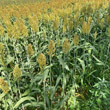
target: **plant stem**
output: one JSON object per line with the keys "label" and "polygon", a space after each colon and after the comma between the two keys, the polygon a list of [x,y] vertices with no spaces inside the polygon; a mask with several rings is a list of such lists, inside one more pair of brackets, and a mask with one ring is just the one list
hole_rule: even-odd
{"label": "plant stem", "polygon": [[[50,86],[52,86],[52,78],[51,67],[50,70]],[[50,66],[51,64],[51,56],[50,58]]]}
{"label": "plant stem", "polygon": [[[63,66],[63,84],[66,84],[64,82],[65,75],[65,71]],[[63,94],[65,97],[65,85],[64,85],[63,90]],[[64,63],[65,61],[65,53],[64,55]]]}
{"label": "plant stem", "polygon": [[44,86],[44,110],[46,110],[46,104],[45,95],[46,97],[45,92],[45,78],[43,82]]}
{"label": "plant stem", "polygon": [[[51,67],[50,70],[50,88],[52,85],[52,78]],[[50,110],[52,109],[52,97],[49,99],[51,100],[50,103]],[[50,57],[50,66],[51,64],[51,55]]]}
{"label": "plant stem", "polygon": [[[21,100],[21,93],[19,85],[19,80],[18,82],[18,89],[20,90],[18,90],[20,97]],[[22,107],[24,110],[24,105],[22,103]]]}

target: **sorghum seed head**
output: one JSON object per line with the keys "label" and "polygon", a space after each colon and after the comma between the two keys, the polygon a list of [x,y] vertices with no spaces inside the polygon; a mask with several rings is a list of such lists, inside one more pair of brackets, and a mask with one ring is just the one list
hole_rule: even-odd
{"label": "sorghum seed head", "polygon": [[70,41],[69,43],[68,39],[64,39],[66,40],[63,42],[63,48],[62,46],[63,51],[65,54],[69,51],[70,47]]}
{"label": "sorghum seed head", "polygon": [[28,44],[27,48],[27,52],[29,56],[32,56],[34,53],[34,51],[31,44]]}
{"label": "sorghum seed head", "polygon": [[0,53],[3,53],[4,49],[4,47],[3,43],[0,43]]}
{"label": "sorghum seed head", "polygon": [[37,59],[39,66],[41,70],[46,66],[46,58],[44,54],[43,53],[39,54],[39,55]]}
{"label": "sorghum seed head", "polygon": [[79,38],[77,34],[75,34],[73,39],[73,43],[74,45],[78,45],[79,43]]}
{"label": "sorghum seed head", "polygon": [[15,65],[14,69],[13,70],[13,75],[16,80],[21,77],[22,73],[19,67],[17,66],[19,65]]}
{"label": "sorghum seed head", "polygon": [[50,51],[47,52],[50,57],[54,56],[55,50],[55,44],[53,40],[50,40],[48,47],[48,50]]}

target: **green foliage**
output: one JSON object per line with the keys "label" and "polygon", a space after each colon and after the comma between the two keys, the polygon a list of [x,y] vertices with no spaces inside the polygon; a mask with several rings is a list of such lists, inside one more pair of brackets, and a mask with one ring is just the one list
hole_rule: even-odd
{"label": "green foliage", "polygon": [[[6,36],[0,38],[0,42],[4,43],[4,53],[0,55],[2,59],[0,61],[0,76],[8,82],[10,90],[6,95],[0,89],[0,110],[36,110],[34,109],[41,110],[77,110],[110,110],[110,76],[109,78],[110,72],[110,38],[107,32],[108,26],[106,23],[103,28],[96,22],[96,17],[98,11],[91,15],[92,19],[92,23],[90,33],[86,34],[82,33],[81,23],[71,31],[68,29],[64,34],[62,31],[63,22],[61,18],[61,25],[55,31],[52,27],[52,23],[44,24],[46,23],[40,20],[39,27],[40,31],[36,33],[32,32],[27,23],[29,34],[29,36],[24,38],[22,36],[20,39],[16,40],[12,38],[11,39]],[[19,68],[23,72],[18,80],[14,80],[13,74],[13,70],[16,64],[19,64]],[[46,65],[41,70],[39,66],[38,57],[42,52],[45,56],[46,60],[45,59]],[[63,52],[62,48],[65,39],[68,39],[69,45],[69,49],[67,53]],[[54,49],[52,55],[47,53],[48,49],[51,52],[48,47],[50,40],[54,41],[53,45]],[[72,40],[74,35],[77,33],[79,40],[78,45],[74,45]],[[28,44],[31,44],[34,52],[32,52],[33,54],[29,56],[27,52],[27,48]],[[99,12],[103,11],[103,17],[107,12],[106,8],[102,10],[99,10]],[[85,20],[88,19],[88,16],[83,16],[81,12],[79,17],[83,17]],[[97,36],[94,40],[94,34],[97,30]],[[58,47],[57,45],[58,39],[60,39],[60,43]],[[40,61],[43,62],[43,58],[41,58]],[[44,33],[45,29],[45,37],[43,37]],[[72,21],[76,23],[73,18]],[[74,17],[74,12],[73,15]]]}

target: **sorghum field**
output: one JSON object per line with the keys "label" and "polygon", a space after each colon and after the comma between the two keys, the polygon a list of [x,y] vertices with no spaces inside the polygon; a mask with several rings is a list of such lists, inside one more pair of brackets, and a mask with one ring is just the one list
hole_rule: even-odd
{"label": "sorghum field", "polygon": [[1,0],[0,3],[0,110],[110,110],[110,4],[109,0]]}

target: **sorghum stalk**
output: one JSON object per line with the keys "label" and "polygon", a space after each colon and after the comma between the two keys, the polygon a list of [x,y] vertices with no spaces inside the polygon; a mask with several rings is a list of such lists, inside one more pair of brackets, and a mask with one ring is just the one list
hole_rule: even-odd
{"label": "sorghum stalk", "polygon": [[[64,62],[65,60],[65,54],[67,54],[69,52],[70,48],[70,43],[68,39],[66,38],[64,42],[63,43],[63,47],[62,48],[64,55]],[[64,75],[65,70],[64,72],[64,66],[63,68],[63,83],[64,83],[65,73]],[[65,87],[63,87],[63,94],[64,96],[64,91]],[[66,85],[64,85],[64,86],[65,86]]]}
{"label": "sorghum stalk", "polygon": [[[54,41],[52,40],[51,39],[48,46],[48,50],[50,51],[47,52],[49,56],[50,60],[50,65],[51,63],[52,58],[55,54],[55,50],[56,50]],[[52,72],[50,67],[50,86],[52,86]],[[52,96],[51,98],[51,110],[52,108]]]}
{"label": "sorghum stalk", "polygon": [[17,56],[16,52],[16,48],[14,47],[16,47],[15,43],[17,42],[15,41],[13,41],[13,43],[14,51],[17,63],[19,62]]}
{"label": "sorghum stalk", "polygon": [[[50,86],[52,86],[52,76],[51,67],[50,70]],[[51,108],[52,110],[52,96],[51,99],[51,103],[50,101],[51,105],[50,104]],[[51,63],[51,55],[50,57],[50,65]]]}
{"label": "sorghum stalk", "polygon": [[[63,69],[63,85],[64,83],[65,73],[64,66]],[[65,97],[65,86],[64,84],[63,90],[63,94]],[[65,54],[64,56],[64,63],[65,61]]]}
{"label": "sorghum stalk", "polygon": [[[44,72],[44,68],[46,65],[46,58],[44,54],[42,53],[40,54],[39,55],[37,61],[38,61],[41,72],[42,74]],[[46,110],[46,99],[45,96],[46,98],[45,92],[46,94],[45,87],[45,78],[43,81],[44,89],[43,87],[44,93],[44,110]]]}
{"label": "sorghum stalk", "polygon": [[46,95],[45,92],[46,94],[45,87],[45,78],[43,82],[44,86],[44,110],[46,110]]}
{"label": "sorghum stalk", "polygon": [[[19,85],[19,81],[17,82],[18,84],[18,92],[21,100],[21,93]],[[24,105],[22,103],[22,107],[24,110]]]}

